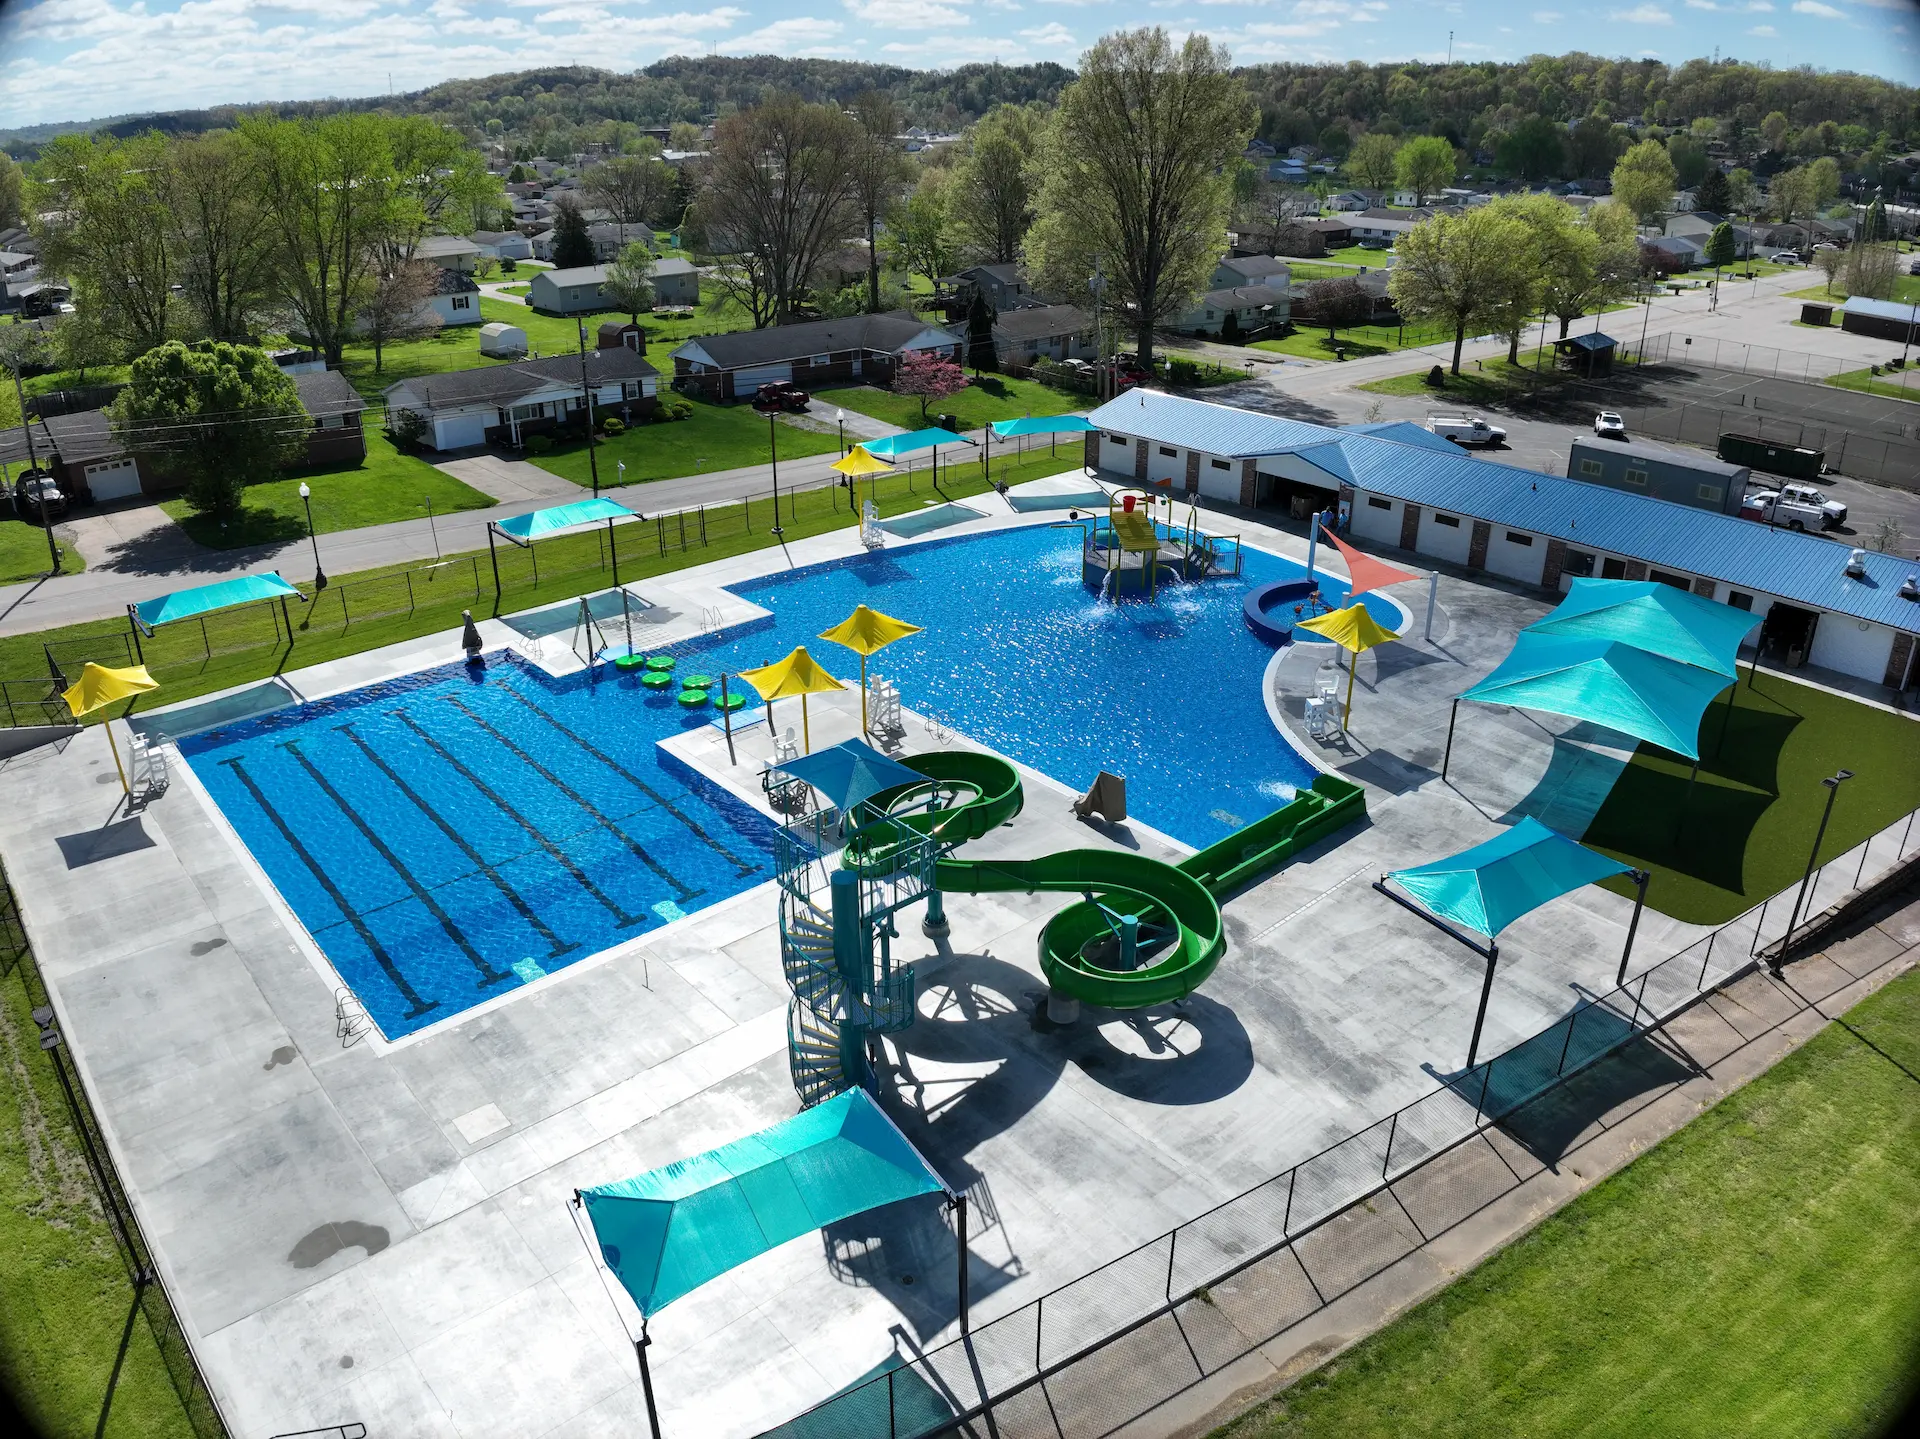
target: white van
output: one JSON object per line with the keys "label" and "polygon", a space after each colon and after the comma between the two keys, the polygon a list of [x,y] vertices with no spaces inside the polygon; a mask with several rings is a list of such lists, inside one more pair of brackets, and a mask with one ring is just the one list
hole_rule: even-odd
{"label": "white van", "polygon": [[1433,433],[1462,446],[1496,447],[1505,444],[1507,433],[1503,428],[1490,425],[1480,417],[1444,416],[1429,415],[1426,427]]}

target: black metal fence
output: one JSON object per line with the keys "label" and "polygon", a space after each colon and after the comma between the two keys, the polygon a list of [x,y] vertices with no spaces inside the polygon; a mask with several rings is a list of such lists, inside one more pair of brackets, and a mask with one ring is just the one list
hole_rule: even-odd
{"label": "black metal fence", "polygon": [[1819,867],[1805,888],[1786,889],[1603,994],[1589,995],[1567,1017],[1348,1138],[1083,1276],[841,1393],[762,1437],[784,1439],[833,1434],[839,1439],[919,1439],[930,1435],[1097,1434],[1118,1426],[1292,1326],[1418,1247],[1430,1233],[1395,1191],[1421,1169],[1752,969],[1761,955],[1782,952],[1816,915],[1920,851],[1917,810]]}
{"label": "black metal fence", "polygon": [[1808,383],[1820,383],[1836,376],[1856,374],[1901,393],[1887,397],[1920,400],[1920,374],[1911,363],[1896,367],[1855,359],[1844,359],[1714,337],[1665,333],[1647,338],[1638,362],[1649,365],[1672,363]]}
{"label": "black metal fence", "polygon": [[0,979],[17,972],[39,1031],[39,1045],[56,1071],[74,1133],[82,1151],[102,1209],[131,1286],[127,1324],[119,1356],[110,1372],[100,1376],[108,1392],[99,1423],[105,1428],[112,1396],[136,1320],[144,1318],[187,1420],[198,1439],[225,1439],[229,1432],[177,1316],[76,1067],[69,1062],[54,1009],[35,961],[14,893],[4,874],[0,874]]}

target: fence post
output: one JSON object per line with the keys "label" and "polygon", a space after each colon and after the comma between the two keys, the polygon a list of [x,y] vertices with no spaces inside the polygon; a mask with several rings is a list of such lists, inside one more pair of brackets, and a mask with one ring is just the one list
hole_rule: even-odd
{"label": "fence post", "polygon": [[1483,1114],[1486,1097],[1490,1084],[1491,1072],[1497,1059],[1497,1055],[1495,1060],[1487,1061],[1483,1079],[1483,1084],[1481,1092],[1476,1104],[1475,1124],[1477,1126]]}
{"label": "fence post", "polygon": [[414,613],[416,606],[410,570],[402,573],[406,581],[409,598],[409,614]]}
{"label": "fence post", "polygon": [[699,532],[701,545],[705,548],[708,543],[707,539],[704,506],[703,502],[699,507]]}
{"label": "fence post", "polygon": [[1177,1247],[1178,1227],[1169,1232],[1169,1253],[1164,1290],[1164,1298],[1166,1303],[1171,1303],[1171,1288],[1175,1264],[1175,1258]]}
{"label": "fence post", "polygon": [[1577,1009],[1568,1017],[1568,1032],[1565,1039],[1556,1069],[1556,1077],[1563,1075],[1567,1056],[1570,1051],[1571,1039],[1581,1010]]}
{"label": "fence post", "polygon": [[1297,1181],[1299,1166],[1297,1165],[1288,1171],[1289,1185],[1287,1198],[1283,1214],[1282,1234],[1283,1240],[1290,1232],[1290,1213]]}
{"label": "fence post", "polygon": [[1035,1334],[1034,1367],[1036,1374],[1041,1370],[1042,1339],[1044,1324],[1044,1294],[1036,1301],[1035,1308],[1036,1313]]}

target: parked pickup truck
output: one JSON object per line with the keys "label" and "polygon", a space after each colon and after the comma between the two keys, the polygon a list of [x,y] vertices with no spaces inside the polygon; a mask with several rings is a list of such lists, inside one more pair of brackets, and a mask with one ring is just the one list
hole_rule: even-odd
{"label": "parked pickup truck", "polygon": [[1827,498],[1823,492],[1811,486],[1787,483],[1778,490],[1761,491],[1746,497],[1742,510],[1765,523],[1783,525],[1796,530],[1836,528],[1845,524],[1849,511],[1846,505]]}
{"label": "parked pickup truck", "polygon": [[1505,444],[1507,433],[1503,428],[1490,425],[1483,419],[1476,417],[1442,416],[1428,416],[1427,428],[1433,433],[1462,446],[1496,447]]}

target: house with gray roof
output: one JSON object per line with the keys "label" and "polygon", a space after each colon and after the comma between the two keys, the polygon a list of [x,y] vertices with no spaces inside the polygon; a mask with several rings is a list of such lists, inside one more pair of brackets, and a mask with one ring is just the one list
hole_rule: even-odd
{"label": "house with gray roof", "polygon": [[999,361],[1002,365],[1025,366],[1040,358],[1058,361],[1091,357],[1094,352],[1093,317],[1087,312],[1073,305],[1044,305],[1013,309],[996,316],[992,328],[992,338]]}
{"label": "house with gray roof", "polygon": [[405,411],[418,416],[433,450],[452,450],[487,444],[521,446],[529,435],[549,432],[570,421],[583,418],[590,390],[596,411],[616,414],[625,422],[651,413],[658,405],[658,371],[634,349],[616,346],[588,350],[585,357],[565,354],[414,377],[389,386],[384,393],[390,419]]}
{"label": "house with gray roof", "polygon": [[792,382],[809,388],[852,381],[888,386],[900,361],[910,353],[937,353],[959,361],[964,340],[956,331],[922,320],[904,309],[753,330],[694,337],[669,352],[675,364],[674,388],[720,400],[751,398],[762,384]]}

